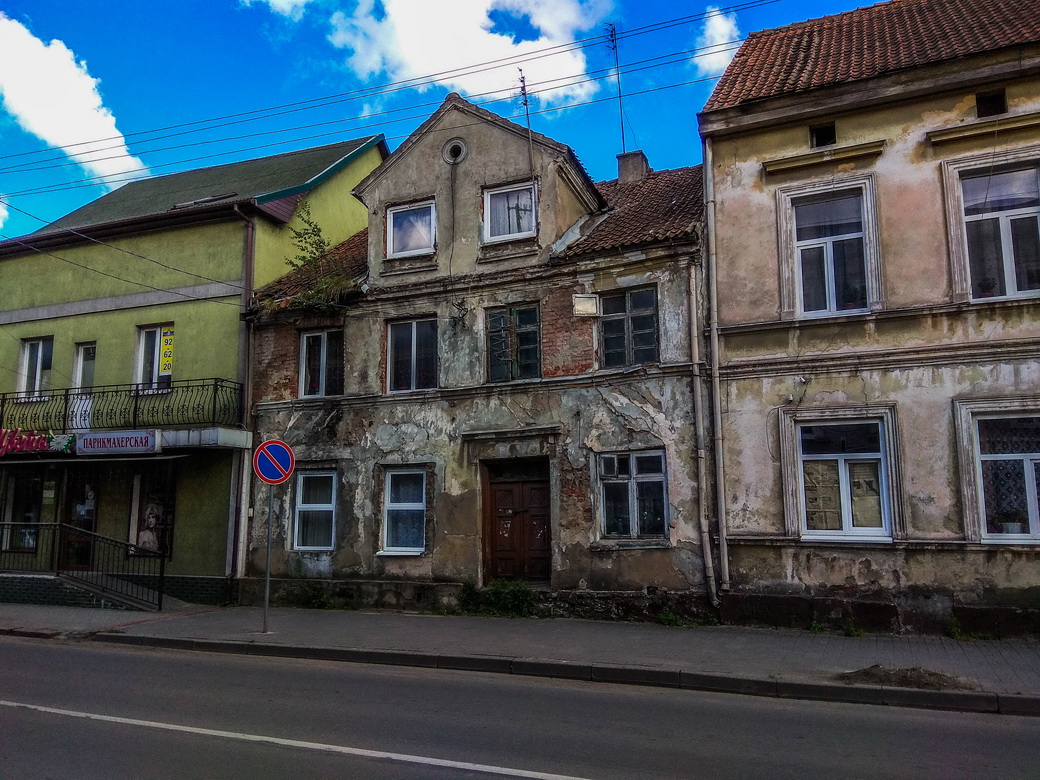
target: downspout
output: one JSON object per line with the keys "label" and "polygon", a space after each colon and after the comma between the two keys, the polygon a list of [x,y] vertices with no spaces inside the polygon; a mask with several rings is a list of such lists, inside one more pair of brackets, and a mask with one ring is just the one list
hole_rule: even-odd
{"label": "downspout", "polygon": [[720,361],[718,309],[718,282],[715,227],[716,211],[714,184],[712,139],[708,136],[704,140],[704,181],[707,235],[707,274],[710,292],[709,311],[709,321],[713,417],[713,445],[715,474],[716,507],[719,537],[720,591],[727,592],[730,588],[730,584],[725,497],[721,385],[719,373]]}
{"label": "downspout", "polygon": [[699,325],[699,306],[697,276],[698,263],[691,261],[689,269],[689,323],[693,380],[693,400],[695,424],[698,491],[698,517],[704,566],[704,575],[710,601],[716,609],[720,604],[717,593],[707,505],[706,474],[705,430],[703,400],[703,377],[701,367],[701,352],[700,347],[701,329]]}
{"label": "downspout", "polygon": [[[230,546],[227,573],[228,578],[240,578],[244,576],[249,517],[248,507],[251,490],[251,467],[252,459],[250,450],[250,457],[239,456],[236,480],[237,505],[235,512],[237,518]],[[250,430],[252,377],[252,344],[253,330],[251,320],[241,319],[239,331],[239,354],[238,381],[243,385],[243,403],[241,423],[246,430]],[[245,236],[243,249],[241,307],[243,313],[247,312],[252,301],[255,276],[255,217],[245,215],[237,204],[233,211],[245,222]]]}

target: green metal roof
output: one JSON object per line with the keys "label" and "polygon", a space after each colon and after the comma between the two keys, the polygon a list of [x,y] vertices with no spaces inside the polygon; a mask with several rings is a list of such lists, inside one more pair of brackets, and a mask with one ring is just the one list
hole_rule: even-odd
{"label": "green metal roof", "polygon": [[152,216],[220,204],[228,205],[253,201],[262,203],[306,191],[317,185],[362,153],[385,142],[382,134],[272,156],[149,178],[131,182],[64,216],[32,235],[41,235]]}

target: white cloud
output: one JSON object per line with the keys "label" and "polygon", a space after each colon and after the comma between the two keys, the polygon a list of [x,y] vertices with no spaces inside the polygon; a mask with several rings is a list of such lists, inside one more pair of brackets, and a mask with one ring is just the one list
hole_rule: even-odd
{"label": "white cloud", "polygon": [[739,45],[735,43],[740,37],[736,14],[722,14],[716,6],[708,6],[706,10],[707,14],[704,20],[701,33],[698,37],[696,45],[701,51],[693,60],[699,74],[705,76],[720,75],[726,68],[735,54]]}
{"label": "white cloud", "polygon": [[[332,15],[330,41],[337,47],[349,50],[347,65],[361,78],[368,79],[384,73],[390,81],[404,80],[529,53],[569,42],[600,25],[612,6],[610,0],[454,0],[449,4],[427,0],[358,0],[353,13],[338,12]],[[596,82],[576,83],[588,67],[582,50],[574,50],[522,63],[503,65],[490,70],[446,75],[438,79],[442,85],[470,95],[519,87],[517,66],[522,67],[530,90],[544,89],[536,83],[564,77],[576,77],[552,84],[552,91],[537,96],[548,104],[585,100],[599,88]],[[537,39],[516,42],[511,34],[491,31],[494,25],[489,15],[494,11],[537,31]]]}
{"label": "white cloud", "polygon": [[6,205],[1,196],[0,197],[0,230],[6,221],[9,214],[9,211]]}
{"label": "white cloud", "polygon": [[302,17],[306,6],[312,0],[241,0],[244,5],[250,6],[254,3],[266,3],[273,12],[291,19],[298,22]]}
{"label": "white cloud", "polygon": [[58,39],[47,44],[35,37],[26,27],[0,13],[0,92],[3,107],[25,131],[38,137],[48,145],[58,147],[93,176],[104,177],[104,183],[112,189],[120,185],[120,179],[145,175],[144,164],[129,153],[124,139],[116,127],[115,117],[103,104],[98,88],[99,81],[89,75],[85,61],[77,62],[73,53]]}

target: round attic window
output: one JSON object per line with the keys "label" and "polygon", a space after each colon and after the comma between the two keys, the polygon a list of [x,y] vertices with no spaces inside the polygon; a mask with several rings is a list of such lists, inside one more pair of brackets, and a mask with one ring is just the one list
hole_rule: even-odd
{"label": "round attic window", "polygon": [[443,145],[442,150],[442,157],[448,164],[453,165],[458,163],[465,159],[468,149],[466,144],[462,138],[452,138]]}

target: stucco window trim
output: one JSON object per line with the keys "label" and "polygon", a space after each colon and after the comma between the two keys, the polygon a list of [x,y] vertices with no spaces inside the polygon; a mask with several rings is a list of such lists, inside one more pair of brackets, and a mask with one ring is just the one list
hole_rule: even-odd
{"label": "stucco window trim", "polygon": [[1016,397],[1010,398],[970,399],[953,401],[958,449],[965,540],[986,545],[1022,545],[1031,546],[1040,544],[1040,537],[1029,538],[1016,535],[1006,538],[986,533],[984,521],[982,463],[977,424],[979,418],[1040,416],[1040,397]]}
{"label": "stucco window trim", "polygon": [[[879,242],[877,222],[875,177],[873,173],[851,176],[835,176],[823,181],[781,187],[776,190],[777,209],[778,249],[780,266],[781,320],[789,320],[866,314],[883,309]],[[862,203],[864,259],[867,300],[867,308],[859,311],[830,311],[803,312],[801,302],[798,242],[796,238],[795,211],[797,201],[822,197],[849,191],[859,191]]]}
{"label": "stucco window trim", "polygon": [[983,170],[997,171],[1004,169],[1040,164],[1040,144],[1033,144],[1013,149],[996,150],[943,160],[941,166],[952,284],[952,294],[954,302],[966,302],[981,303],[1037,297],[1037,290],[1014,295],[973,299],[971,292],[971,279],[965,222],[962,180],[966,174]]}
{"label": "stucco window trim", "polygon": [[[784,408],[779,416],[779,433],[784,502],[785,537],[803,542],[870,543],[884,543],[907,538],[906,511],[901,487],[903,483],[901,449],[899,444],[896,404],[872,404],[865,406]],[[881,451],[882,502],[884,526],[875,533],[862,532],[812,531],[805,527],[805,510],[801,471],[802,459],[799,443],[799,430],[801,426],[815,423],[824,424],[839,422],[874,422],[879,424],[882,438]]]}

